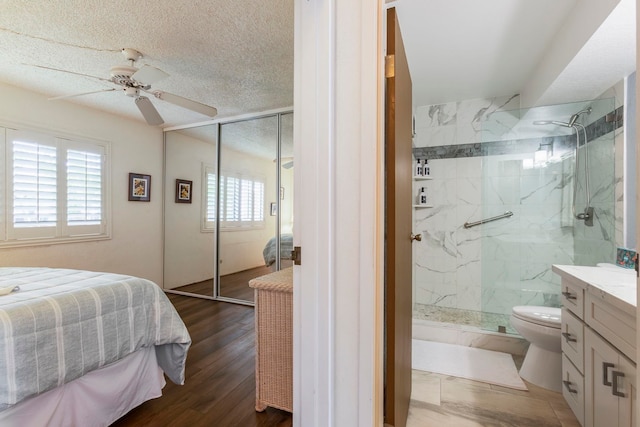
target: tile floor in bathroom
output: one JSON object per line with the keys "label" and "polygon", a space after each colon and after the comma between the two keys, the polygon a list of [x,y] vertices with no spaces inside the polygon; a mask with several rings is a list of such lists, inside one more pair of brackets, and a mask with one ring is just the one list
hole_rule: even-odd
{"label": "tile floor in bathroom", "polygon": [[[412,378],[412,394],[407,427],[572,427],[579,427],[580,425],[561,394],[538,387],[527,382],[528,391],[522,391],[454,377],[414,370]],[[516,366],[520,366],[523,358],[514,356]]]}

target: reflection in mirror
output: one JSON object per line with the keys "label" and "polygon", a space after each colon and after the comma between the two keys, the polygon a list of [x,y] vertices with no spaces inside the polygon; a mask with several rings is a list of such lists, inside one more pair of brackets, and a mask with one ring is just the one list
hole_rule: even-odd
{"label": "reflection in mirror", "polygon": [[213,298],[213,280],[215,276],[215,210],[216,206],[215,193],[217,158],[216,148],[217,124],[165,132],[165,201],[164,272],[163,289],[175,292],[193,294],[204,297]]}
{"label": "reflection in mirror", "polygon": [[219,275],[219,298],[236,300],[253,301],[253,290],[248,285],[249,280],[269,273],[268,244],[277,233],[278,201],[279,196],[277,166],[278,148],[278,116],[271,116],[220,125],[220,184],[218,261]]}
{"label": "reflection in mirror", "polygon": [[280,175],[280,216],[280,251],[279,267],[280,269],[292,266],[291,253],[293,249],[293,220],[294,168],[293,145],[293,113],[281,115]]}
{"label": "reflection in mirror", "polygon": [[253,290],[248,285],[249,280],[291,265],[293,218],[293,127],[292,112],[238,121],[165,131],[165,172],[164,289],[169,292],[253,305]]}

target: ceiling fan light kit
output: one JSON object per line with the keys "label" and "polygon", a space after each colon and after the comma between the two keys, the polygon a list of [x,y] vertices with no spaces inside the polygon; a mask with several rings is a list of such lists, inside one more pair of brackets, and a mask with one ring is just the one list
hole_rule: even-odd
{"label": "ceiling fan light kit", "polygon": [[[155,126],[162,125],[164,121],[148,97],[139,95],[141,91],[148,93],[161,100],[212,118],[217,115],[217,109],[208,105],[166,92],[158,90],[151,90],[151,84],[168,77],[167,73],[157,68],[145,64],[140,68],[135,67],[134,63],[144,56],[138,51],[131,48],[123,48],[121,52],[130,65],[118,65],[110,68],[110,79],[103,78],[61,69],[35,65],[40,68],[88,77],[120,86],[128,97],[133,97],[136,105],[144,118],[149,125]],[[57,96],[48,100],[56,100],[116,90],[112,88],[76,94]]]}

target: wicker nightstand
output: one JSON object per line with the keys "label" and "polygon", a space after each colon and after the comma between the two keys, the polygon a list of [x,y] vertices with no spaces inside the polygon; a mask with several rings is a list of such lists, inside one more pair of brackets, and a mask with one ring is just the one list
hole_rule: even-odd
{"label": "wicker nightstand", "polygon": [[292,388],[293,384],[293,329],[292,325],[293,307],[293,269],[292,267],[250,280],[249,286],[255,289],[256,365],[256,410],[262,412],[268,406],[292,412],[293,400]]}

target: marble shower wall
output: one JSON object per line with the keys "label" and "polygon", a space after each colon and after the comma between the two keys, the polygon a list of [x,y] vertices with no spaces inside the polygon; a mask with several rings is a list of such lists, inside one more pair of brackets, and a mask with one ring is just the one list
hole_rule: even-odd
{"label": "marble shower wall", "polygon": [[[573,145],[575,138],[570,129],[563,130],[556,127],[522,126],[521,115],[528,113],[520,109],[518,96],[490,99],[480,99],[416,108],[415,117],[414,156],[429,159],[432,179],[428,181],[414,181],[414,195],[418,193],[420,187],[426,187],[428,201],[434,207],[414,209],[414,232],[422,233],[423,241],[414,243],[414,303],[462,309],[508,314],[513,306],[521,304],[559,305],[559,280],[549,271],[552,263],[575,263],[576,245],[588,249],[588,257],[612,261],[610,253],[615,247],[613,223],[613,173],[606,180],[602,174],[592,178],[592,205],[599,204],[597,227],[575,229],[570,213],[573,190]],[[610,135],[607,143],[590,150],[595,163],[613,165],[613,143]],[[553,143],[554,156],[550,162],[536,163],[533,154],[542,143]],[[508,210],[514,213],[513,217],[467,229],[462,224],[504,213]],[[593,241],[606,242],[597,246]],[[575,113],[575,105],[568,109]]]}

